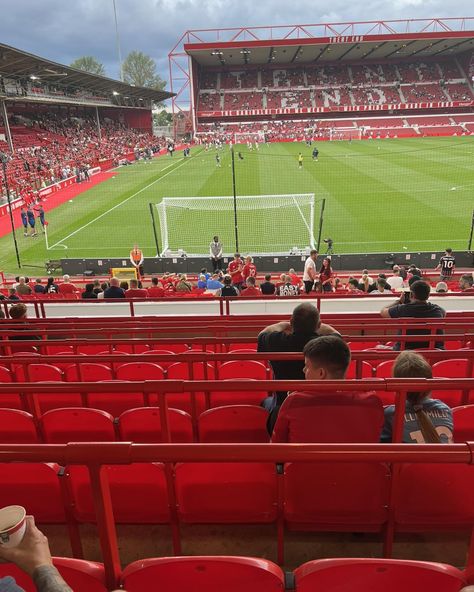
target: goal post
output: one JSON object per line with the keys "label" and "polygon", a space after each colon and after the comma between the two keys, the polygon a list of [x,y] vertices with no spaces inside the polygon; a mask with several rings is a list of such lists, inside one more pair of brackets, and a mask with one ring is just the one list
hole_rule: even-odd
{"label": "goal post", "polygon": [[362,129],[353,127],[344,128],[330,128],[330,140],[333,141],[338,140],[342,141],[353,140],[360,140],[362,137]]}
{"label": "goal post", "polygon": [[218,235],[223,245],[224,255],[232,255],[235,250],[235,218],[237,218],[238,237],[240,252],[244,254],[261,255],[286,255],[304,252],[315,247],[316,243],[314,235],[315,221],[315,194],[261,195],[225,196],[201,197],[165,197],[156,206],[158,213],[162,250],[159,254],[164,257],[189,256],[207,256],[209,252],[209,245],[214,235]]}
{"label": "goal post", "polygon": [[256,132],[234,132],[234,144],[247,144],[248,142],[257,143],[265,143],[265,132],[261,130]]}

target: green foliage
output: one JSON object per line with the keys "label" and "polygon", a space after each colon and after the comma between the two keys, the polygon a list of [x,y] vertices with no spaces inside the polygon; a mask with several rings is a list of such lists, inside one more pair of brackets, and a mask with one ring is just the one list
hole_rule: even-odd
{"label": "green foliage", "polygon": [[106,75],[105,69],[102,63],[98,61],[95,57],[91,56],[82,56],[73,61],[70,65],[71,67],[88,72],[94,74],[104,76]]}
{"label": "green foliage", "polygon": [[122,66],[123,78],[126,83],[141,87],[148,87],[157,90],[164,90],[166,83],[156,72],[156,63],[151,57],[139,51],[131,51],[123,62]]}

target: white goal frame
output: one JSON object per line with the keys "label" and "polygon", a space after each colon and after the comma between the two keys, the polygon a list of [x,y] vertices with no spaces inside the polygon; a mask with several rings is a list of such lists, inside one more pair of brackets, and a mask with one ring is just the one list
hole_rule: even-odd
{"label": "white goal frame", "polygon": [[[160,203],[156,204],[159,218],[161,241],[161,251],[159,255],[163,257],[190,256],[208,256],[208,252],[191,253],[177,247],[173,252],[170,247],[170,232],[168,212],[170,207],[200,211],[216,211],[225,212],[233,216],[235,202],[233,196],[210,196],[208,197],[164,197]],[[316,248],[316,241],[314,235],[315,203],[315,193],[305,194],[243,195],[236,198],[238,215],[239,211],[267,211],[278,210],[284,207],[293,207],[297,210],[307,232],[304,237],[304,243],[300,250],[304,251],[308,246],[312,249]],[[277,252],[269,246],[268,251],[253,252],[254,255],[288,255],[294,249],[294,245],[289,245],[287,250]],[[309,220],[304,215],[302,207],[309,207]],[[215,207],[220,203],[221,207]]]}
{"label": "white goal frame", "polygon": [[[265,143],[265,132],[261,130],[256,132],[235,132],[233,140],[234,141],[234,145],[237,144],[247,143],[249,140],[253,143]],[[243,139],[243,141],[240,140]]]}
{"label": "white goal frame", "polygon": [[344,141],[351,140],[353,139],[358,140],[362,140],[362,128],[348,127],[346,128],[340,127],[338,128],[330,128],[330,141],[337,141],[335,140]]}

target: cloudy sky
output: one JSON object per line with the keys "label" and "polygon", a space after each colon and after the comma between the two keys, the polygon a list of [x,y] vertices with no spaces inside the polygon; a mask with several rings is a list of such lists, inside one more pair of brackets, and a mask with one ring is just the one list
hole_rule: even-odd
{"label": "cloudy sky", "polygon": [[[123,56],[132,50],[140,50],[155,58],[160,75],[168,80],[168,52],[187,29],[243,26],[357,21],[365,20],[470,16],[473,12],[472,0],[368,0],[350,3],[345,0],[116,0]],[[67,64],[81,55],[93,55],[103,63],[109,76],[118,79],[118,70],[112,0],[13,0],[0,0],[0,42]]]}

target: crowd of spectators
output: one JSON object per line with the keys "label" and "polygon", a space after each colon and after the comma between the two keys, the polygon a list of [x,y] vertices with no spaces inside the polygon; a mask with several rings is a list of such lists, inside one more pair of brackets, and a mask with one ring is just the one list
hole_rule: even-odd
{"label": "crowd of spectators", "polygon": [[[100,137],[96,121],[92,118],[62,118],[45,114],[26,117],[11,117],[11,126],[14,144],[17,146],[14,154],[9,153],[7,142],[0,142],[0,149],[8,154],[9,158],[7,171],[10,188],[14,197],[19,196],[24,197],[27,202],[33,201],[33,192],[70,177],[75,177],[78,182],[88,181],[88,170],[107,161],[117,164],[124,158],[138,149],[150,148],[154,153],[165,145],[165,141],[138,130],[127,128],[119,122],[106,119],[101,122]],[[0,185],[3,189],[2,174],[0,170]],[[17,137],[23,141],[17,142]]]}

